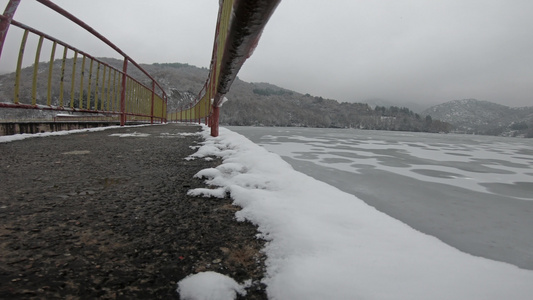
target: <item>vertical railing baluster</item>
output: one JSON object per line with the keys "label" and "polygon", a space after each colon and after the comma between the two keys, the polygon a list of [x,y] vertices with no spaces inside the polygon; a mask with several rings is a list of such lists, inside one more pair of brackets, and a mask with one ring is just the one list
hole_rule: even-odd
{"label": "vertical railing baluster", "polygon": [[22,39],[17,63],[15,79],[14,102],[16,104],[20,103],[19,102],[20,92],[20,77],[21,69],[25,47],[28,35],[28,30],[25,30]]}
{"label": "vertical railing baluster", "polygon": [[57,43],[58,42],[54,42],[52,46],[52,47],[49,64],[48,82],[47,89],[47,105],[50,106],[52,105],[52,97],[51,92],[52,79],[53,67],[53,63],[55,58],[55,54]]}
{"label": "vertical railing baluster", "polygon": [[152,83],[151,100],[151,106],[150,119],[150,123],[153,124],[154,112],[154,107],[155,89],[155,82],[153,79]]}
{"label": "vertical railing baluster", "polygon": [[117,91],[118,93],[116,84],[117,78],[117,72],[118,71],[114,70],[113,81],[113,87],[112,102],[112,106],[111,110],[113,111],[117,111],[118,106],[117,103],[118,98],[117,93]]}
{"label": "vertical railing baluster", "polygon": [[126,120],[126,111],[125,113],[126,106],[125,101],[126,93],[127,69],[128,63],[128,59],[124,57],[122,80],[121,86],[120,103],[120,114],[121,112],[120,125],[124,127]]}
{"label": "vertical railing baluster", "polygon": [[63,53],[61,69],[60,82],[60,87],[59,102],[59,106],[62,107],[63,107],[64,87],[64,79],[65,67],[68,49],[67,47],[64,47],[64,51]]}
{"label": "vertical railing baluster", "polygon": [[36,94],[37,90],[37,76],[39,72],[39,68],[38,70],[40,55],[44,38],[43,36],[40,36],[37,47],[35,57],[33,72],[32,85],[32,105],[36,106],[37,100]]}
{"label": "vertical railing baluster", "polygon": [[108,77],[107,88],[106,93],[107,91],[106,98],[106,106],[105,110],[108,111],[110,110],[110,94],[111,88],[110,90],[111,84],[111,73],[112,67],[108,68]]}
{"label": "vertical railing baluster", "polygon": [[92,78],[93,62],[93,58],[90,58],[89,74],[88,79],[88,83],[87,100],[86,109],[91,109],[91,94]]}
{"label": "vertical railing baluster", "polygon": [[101,65],[99,61],[97,61],[97,67],[95,83],[95,95],[94,106],[94,110],[98,110],[99,98],[99,83],[100,67]]}
{"label": "vertical railing baluster", "polygon": [[85,67],[86,57],[83,53],[82,60],[82,62],[80,78],[80,82],[79,99],[78,98],[79,102],[78,108],[80,109],[83,109],[84,88],[84,83]]}
{"label": "vertical railing baluster", "polygon": [[70,99],[70,103],[69,107],[72,108],[74,108],[74,94],[76,73],[76,69],[78,52],[77,50],[74,51],[73,64],[71,80]]}

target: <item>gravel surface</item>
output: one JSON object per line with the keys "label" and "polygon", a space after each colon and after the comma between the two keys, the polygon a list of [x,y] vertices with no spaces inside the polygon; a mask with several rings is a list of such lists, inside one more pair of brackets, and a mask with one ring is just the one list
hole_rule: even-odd
{"label": "gravel surface", "polygon": [[[253,283],[244,299],[266,299],[265,286],[259,282],[263,276],[265,256],[260,252],[265,242],[256,238],[257,228],[249,223],[236,221],[234,215],[239,208],[231,205],[231,198],[219,199],[186,196],[188,189],[207,186],[193,175],[202,169],[219,165],[221,160],[183,159],[196,151],[190,147],[201,142],[201,136],[180,134],[199,132],[200,126],[168,124],[158,126],[132,127],[31,139],[0,144],[0,299],[179,299],[176,289],[177,282],[188,275],[204,271],[215,271],[229,276],[240,282],[251,279]],[[129,137],[111,136],[119,133],[136,133]]]}

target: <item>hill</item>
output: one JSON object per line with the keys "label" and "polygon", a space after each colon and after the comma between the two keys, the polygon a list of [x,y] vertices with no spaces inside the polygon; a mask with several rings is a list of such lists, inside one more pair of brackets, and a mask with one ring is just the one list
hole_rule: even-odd
{"label": "hill", "polygon": [[[259,126],[292,126],[315,127],[353,128],[383,130],[418,131],[433,132],[447,132],[452,128],[449,124],[419,115],[406,108],[393,106],[386,107],[382,106],[371,107],[365,103],[340,103],[335,100],[299,93],[267,83],[248,83],[237,78],[227,96],[229,100],[221,111],[220,123],[224,125]],[[208,70],[181,64],[155,64],[145,67],[165,87],[170,96],[169,109],[175,109],[190,102],[202,86],[208,75]]]}
{"label": "hill", "polygon": [[431,107],[422,113],[454,125],[454,131],[462,133],[490,135],[517,136],[533,137],[533,107],[528,107],[514,108],[486,101],[482,101],[474,99],[466,99],[462,100],[455,100]]}

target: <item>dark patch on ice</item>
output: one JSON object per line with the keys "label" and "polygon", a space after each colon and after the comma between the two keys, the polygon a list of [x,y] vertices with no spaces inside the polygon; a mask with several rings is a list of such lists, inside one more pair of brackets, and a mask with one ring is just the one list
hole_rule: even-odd
{"label": "dark patch on ice", "polygon": [[533,159],[532,157],[516,156],[512,156],[513,159],[517,159],[521,160],[530,161],[530,164],[533,163]]}
{"label": "dark patch on ice", "polygon": [[405,144],[411,147],[414,147],[419,148],[431,150],[431,148],[429,148],[425,145],[418,144],[412,143],[407,143]]}
{"label": "dark patch on ice", "polygon": [[339,163],[350,163],[354,161],[348,159],[342,158],[323,158],[321,161],[321,162],[330,164]]}
{"label": "dark patch on ice", "polygon": [[495,159],[479,159],[473,158],[472,160],[480,163],[486,165],[499,165],[516,168],[530,168],[530,166],[525,164],[520,164],[507,161],[503,160]]}
{"label": "dark patch on ice", "polygon": [[[334,155],[347,158],[359,159],[363,159],[372,158],[369,156],[365,156],[357,154],[358,153],[348,152],[331,151],[327,153]],[[359,151],[363,151],[365,150],[361,150]]]}
{"label": "dark patch on ice", "polygon": [[516,154],[519,154],[529,156],[533,156],[533,150],[529,149],[521,149],[517,151],[516,150]]}
{"label": "dark patch on ice", "polygon": [[414,169],[411,171],[425,176],[440,178],[448,179],[457,178],[465,178],[462,175],[454,173],[441,171],[437,170],[423,169]]}
{"label": "dark patch on ice", "polygon": [[460,153],[446,152],[445,153],[445,154],[455,156],[467,157],[471,157],[472,155]]}
{"label": "dark patch on ice", "polygon": [[533,182],[516,182],[512,184],[498,183],[480,183],[480,185],[484,186],[491,192],[497,194],[514,197],[521,198],[529,199],[533,199]]}
{"label": "dark patch on ice", "polygon": [[373,165],[363,164],[354,164],[350,165],[350,166],[357,169],[358,170],[374,169],[377,167]]}
{"label": "dark patch on ice", "polygon": [[397,162],[393,161],[384,161],[380,163],[381,165],[390,167],[399,168],[408,168],[412,166],[410,164],[406,164],[398,161]]}
{"label": "dark patch on ice", "polygon": [[481,164],[479,164],[479,160],[478,162],[465,163],[461,162],[444,162],[440,163],[440,165],[450,167],[469,172],[480,173],[506,174],[515,174],[517,173],[511,171],[488,167]]}
{"label": "dark patch on ice", "polygon": [[298,152],[297,154],[296,152],[294,158],[297,159],[311,160],[315,160],[319,158],[319,155],[321,155],[324,153],[314,153],[302,152]]}

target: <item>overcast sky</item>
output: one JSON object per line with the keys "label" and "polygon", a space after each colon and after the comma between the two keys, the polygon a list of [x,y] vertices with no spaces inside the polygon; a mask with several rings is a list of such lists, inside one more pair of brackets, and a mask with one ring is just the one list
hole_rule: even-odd
{"label": "overcast sky", "polygon": [[[238,77],[248,82],[269,82],[288,89],[341,101],[360,102],[375,98],[383,99],[401,104],[405,102],[424,103],[430,105],[458,99],[474,98],[514,106],[533,106],[533,1],[527,0],[282,0],[270,21],[254,54],[245,64]],[[107,37],[139,63],[178,62],[204,67],[209,66],[219,0],[55,0],[54,2],[72,13]],[[45,28],[46,32],[97,56],[117,56],[82,32],[72,29],[70,23],[33,0],[22,0],[14,19],[37,28]],[[4,50],[2,60],[10,55],[15,50]],[[0,0],[2,10],[8,1]]]}

